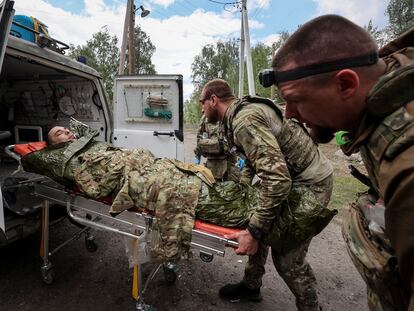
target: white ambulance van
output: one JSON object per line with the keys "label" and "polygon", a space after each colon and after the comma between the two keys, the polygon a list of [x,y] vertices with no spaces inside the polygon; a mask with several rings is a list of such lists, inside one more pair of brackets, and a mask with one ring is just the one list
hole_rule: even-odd
{"label": "white ambulance van", "polygon": [[[40,200],[32,194],[32,186],[40,176],[23,172],[18,170],[18,161],[7,154],[3,149],[11,145],[46,140],[47,131],[54,125],[68,126],[71,116],[99,131],[97,139],[128,148],[148,148],[157,156],[184,160],[183,109],[183,81],[181,75],[127,76],[119,76],[115,79],[113,105],[109,105],[99,73],[90,67],[64,55],[67,45],[48,36],[13,21],[14,11],[14,1],[2,0],[0,11],[0,180],[1,187],[0,198],[0,247],[8,244],[38,230],[40,225]],[[15,30],[20,28],[24,31],[33,31],[35,39],[33,43],[14,33],[10,33],[12,23]]]}

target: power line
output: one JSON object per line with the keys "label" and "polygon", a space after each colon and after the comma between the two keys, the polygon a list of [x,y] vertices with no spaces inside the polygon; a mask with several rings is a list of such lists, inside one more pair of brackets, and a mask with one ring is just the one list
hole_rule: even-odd
{"label": "power line", "polygon": [[256,17],[259,11],[263,9],[264,7],[264,2],[262,2],[258,8],[257,7],[252,17],[252,19]]}
{"label": "power line", "polygon": [[241,2],[242,1],[227,2],[222,2],[214,0],[207,0],[210,2],[223,5],[236,4],[240,4]]}

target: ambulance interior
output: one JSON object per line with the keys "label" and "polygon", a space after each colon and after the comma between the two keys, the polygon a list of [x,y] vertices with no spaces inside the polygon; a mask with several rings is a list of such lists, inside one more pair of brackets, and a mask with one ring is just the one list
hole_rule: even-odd
{"label": "ambulance interior", "polygon": [[110,135],[102,105],[102,100],[98,93],[95,81],[73,74],[63,66],[47,66],[29,57],[16,56],[6,52],[0,75],[0,131],[9,132],[9,137],[0,141],[0,181],[2,188],[4,216],[6,225],[6,237],[0,236],[0,245],[9,243],[36,231],[39,227],[38,212],[41,200],[32,195],[31,182],[40,177],[26,172],[18,171],[19,162],[5,153],[4,148],[9,145],[46,140],[48,130],[55,125],[67,126],[71,116],[98,130],[100,135],[99,139],[105,140]]}

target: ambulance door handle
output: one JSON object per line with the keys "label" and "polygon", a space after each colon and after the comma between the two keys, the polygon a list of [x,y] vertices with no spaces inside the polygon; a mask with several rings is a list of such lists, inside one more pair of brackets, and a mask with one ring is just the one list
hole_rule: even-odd
{"label": "ambulance door handle", "polygon": [[154,131],[153,134],[153,136],[168,136],[172,137],[174,136],[174,132],[170,131],[171,132],[166,132]]}

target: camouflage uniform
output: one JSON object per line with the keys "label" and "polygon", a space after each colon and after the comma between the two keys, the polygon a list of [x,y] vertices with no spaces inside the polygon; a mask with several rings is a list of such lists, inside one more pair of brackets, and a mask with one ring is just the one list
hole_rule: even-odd
{"label": "camouflage uniform", "polygon": [[[261,180],[259,199],[259,205],[250,219],[249,224],[254,227],[268,233],[283,211],[283,204],[292,190],[298,186],[304,186],[318,197],[323,205],[328,203],[332,190],[332,166],[306,132],[299,124],[291,120],[284,119],[279,108],[271,102],[261,98],[251,98],[247,97],[233,102],[227,110],[223,121],[230,146],[234,145],[237,149],[248,161],[249,166]],[[318,301],[315,287],[316,281],[311,268],[305,259],[311,236],[300,245],[287,251],[275,249],[272,245],[272,257],[277,270],[296,297],[296,304],[299,310],[318,310]],[[267,256],[268,249],[260,242],[258,252],[250,257],[246,269],[243,283],[250,289],[260,288],[262,277],[265,271],[264,266]]]}
{"label": "camouflage uniform", "polygon": [[206,168],[173,160],[155,158],[150,151],[140,149],[130,150],[114,147],[106,143],[93,141],[94,133],[90,132],[74,141],[50,146],[42,150],[28,154],[21,160],[25,170],[45,175],[72,187],[75,183],[82,192],[95,199],[101,199],[109,196],[113,199],[110,212],[116,214],[133,207],[154,214],[157,219],[153,226],[154,238],[155,243],[151,244],[151,256],[156,259],[165,260],[172,260],[187,256],[190,247],[191,235],[195,216],[194,211],[197,204],[202,182],[211,185],[214,180],[211,174]]}
{"label": "camouflage uniform", "polygon": [[[398,259],[398,269],[406,287],[411,296],[409,311],[414,310],[414,212],[414,165],[414,48],[408,47],[383,58],[387,66],[387,71],[371,89],[366,99],[367,107],[367,112],[353,138],[352,142],[343,147],[344,152],[349,155],[360,150],[362,158],[367,169],[372,186],[385,203],[385,219],[386,233],[390,240]],[[387,301],[387,296],[380,292],[375,292],[376,299],[380,301],[380,306],[370,306],[374,308],[383,307],[398,310],[407,310],[409,298],[403,300],[399,294]],[[387,264],[378,273],[382,274],[393,273],[394,268]],[[395,283],[395,290],[401,292],[401,288]],[[374,284],[368,285],[371,289],[375,288]]]}
{"label": "camouflage uniform", "polygon": [[202,156],[206,158],[206,167],[211,170],[215,179],[219,181],[227,181],[225,180],[239,181],[240,177],[240,171],[236,164],[236,157],[230,153],[227,142],[224,137],[222,123],[218,122],[214,124],[208,122],[207,118],[203,115],[200,120],[199,128],[197,134],[197,144],[194,150],[195,155],[198,159]]}

